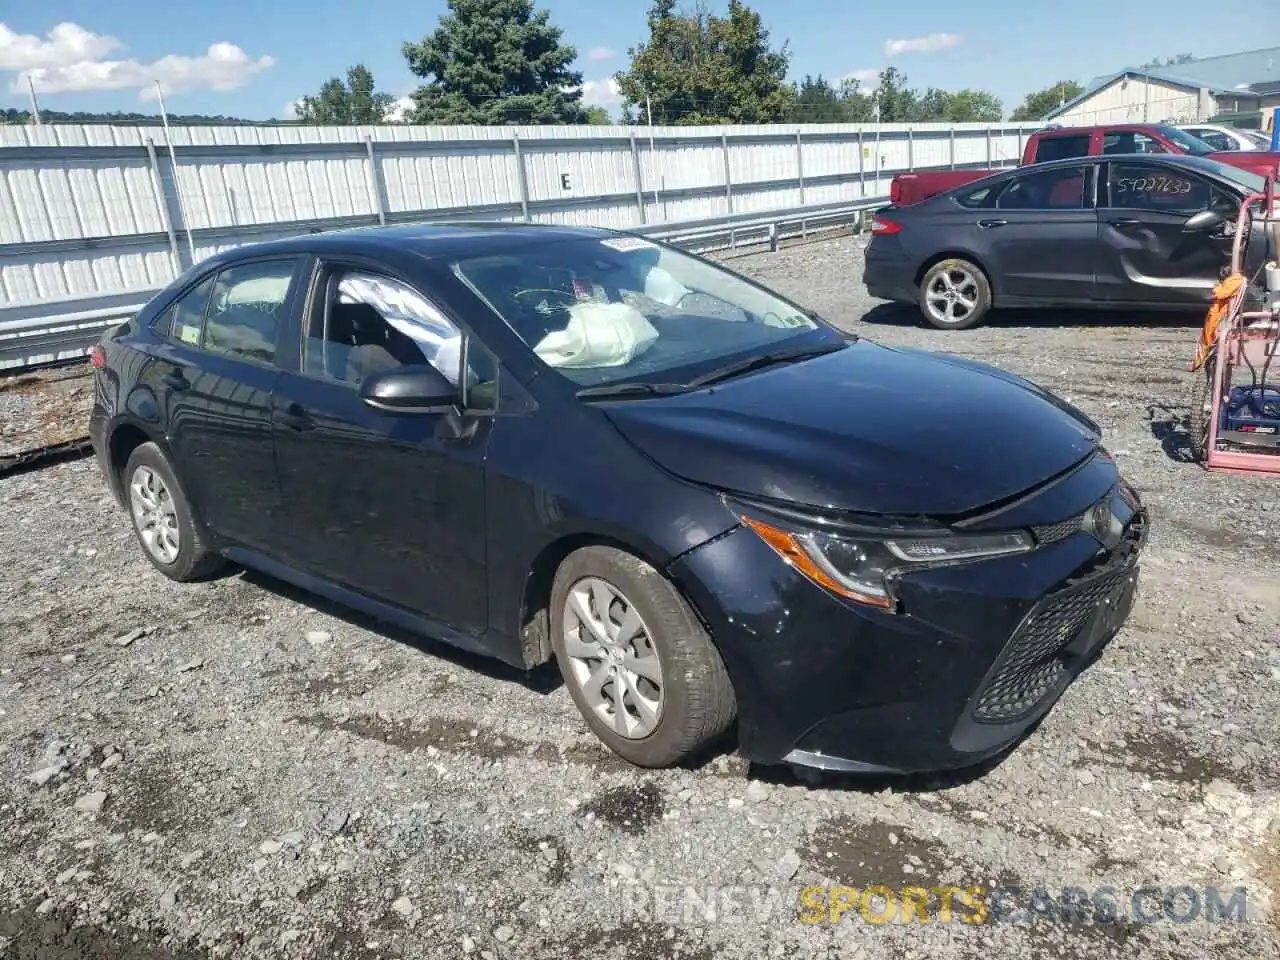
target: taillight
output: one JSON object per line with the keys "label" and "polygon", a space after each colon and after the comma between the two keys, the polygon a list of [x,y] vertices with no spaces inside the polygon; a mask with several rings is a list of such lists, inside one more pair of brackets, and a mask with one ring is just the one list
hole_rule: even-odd
{"label": "taillight", "polygon": [[873,235],[892,235],[900,233],[903,228],[901,224],[883,217],[878,216],[873,219],[871,227],[871,231]]}
{"label": "taillight", "polygon": [[89,359],[92,366],[96,369],[102,369],[105,365],[106,356],[105,351],[101,344],[96,344],[89,350]]}

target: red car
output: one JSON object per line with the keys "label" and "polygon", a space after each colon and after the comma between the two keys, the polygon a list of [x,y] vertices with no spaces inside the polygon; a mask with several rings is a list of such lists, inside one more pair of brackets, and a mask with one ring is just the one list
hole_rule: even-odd
{"label": "red car", "polygon": [[[1116,124],[1084,127],[1050,128],[1031,134],[1026,143],[1021,163],[1025,165],[1052,160],[1109,154],[1179,154],[1205,157],[1267,177],[1276,178],[1280,154],[1272,151],[1220,151],[1186,132],[1170,126],[1155,124]],[[906,206],[962,185],[1001,172],[996,169],[934,170],[895,175],[891,185],[890,200],[896,206]]]}

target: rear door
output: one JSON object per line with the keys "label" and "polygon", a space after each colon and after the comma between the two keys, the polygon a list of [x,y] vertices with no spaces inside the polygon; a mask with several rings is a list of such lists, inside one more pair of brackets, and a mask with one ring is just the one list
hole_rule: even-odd
{"label": "rear door", "polygon": [[1239,204],[1212,181],[1180,167],[1142,158],[1111,158],[1099,186],[1099,237],[1100,265],[1097,287],[1097,299],[1110,302],[1192,307],[1206,304],[1229,259],[1231,239],[1226,227],[1214,231],[1184,232],[1183,225],[1191,215],[1212,207],[1230,216]]}
{"label": "rear door", "polygon": [[1012,178],[995,199],[994,209],[982,211],[975,221],[987,253],[998,303],[1073,302],[1091,299],[1097,262],[1097,220],[1093,205],[1093,180],[1095,164],[1086,162],[1044,170],[1031,167]]}
{"label": "rear door", "polygon": [[294,307],[306,256],[285,256],[240,262],[204,276],[158,317],[153,331],[163,338],[154,350],[154,363],[144,379],[156,395],[167,430],[167,441],[181,479],[202,519],[217,535],[251,546],[267,548],[282,529],[283,514],[276,474],[270,418],[271,394],[278,378],[277,349],[281,327],[288,325],[288,314]]}

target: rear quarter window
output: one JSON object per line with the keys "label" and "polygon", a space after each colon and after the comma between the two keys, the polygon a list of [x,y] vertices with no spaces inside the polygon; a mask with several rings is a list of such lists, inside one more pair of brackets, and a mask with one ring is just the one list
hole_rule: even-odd
{"label": "rear quarter window", "polygon": [[1043,162],[1053,160],[1078,157],[1083,157],[1089,155],[1090,142],[1090,135],[1086,134],[1079,135],[1049,136],[1041,136],[1038,140],[1033,162]]}

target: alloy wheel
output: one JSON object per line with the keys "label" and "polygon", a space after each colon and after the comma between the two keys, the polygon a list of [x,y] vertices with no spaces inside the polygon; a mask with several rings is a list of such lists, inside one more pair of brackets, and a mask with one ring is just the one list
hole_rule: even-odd
{"label": "alloy wheel", "polygon": [[141,465],[135,469],[130,482],[130,505],[133,518],[144,546],[157,561],[167,565],[175,562],[180,551],[181,543],[176,507],[171,494],[161,476],[149,466]]}
{"label": "alloy wheel", "polygon": [[570,662],[569,674],[577,684],[591,710],[619,736],[634,740],[643,739],[654,732],[662,717],[665,687],[660,660],[645,623],[636,607],[619,589],[601,578],[586,577],[573,584],[566,599],[563,619],[564,649]]}
{"label": "alloy wheel", "polygon": [[980,287],[976,277],[969,270],[953,266],[936,274],[930,281],[926,290],[926,306],[931,316],[940,323],[947,324],[960,323],[969,317],[977,307],[980,295]]}

